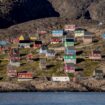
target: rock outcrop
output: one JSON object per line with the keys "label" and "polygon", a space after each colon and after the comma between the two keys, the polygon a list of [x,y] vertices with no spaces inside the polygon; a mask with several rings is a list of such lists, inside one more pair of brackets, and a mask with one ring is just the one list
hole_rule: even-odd
{"label": "rock outcrop", "polygon": [[58,92],[61,91],[78,92],[92,92],[90,91],[95,92],[105,92],[105,80],[94,80],[90,79],[92,80],[84,80],[78,83],[70,82],[55,82],[43,80],[37,80],[36,82],[36,80],[28,82],[13,83],[11,82],[0,82],[0,92],[17,92],[21,91],[22,92],[27,91],[25,92],[29,91],[33,91],[35,92],[39,91],[44,92],[53,91],[51,92],[58,91]]}
{"label": "rock outcrop", "polygon": [[90,17],[94,20],[105,21],[105,10],[104,12],[105,8],[105,0],[96,0],[96,2],[92,3],[88,10],[89,10],[90,14]]}

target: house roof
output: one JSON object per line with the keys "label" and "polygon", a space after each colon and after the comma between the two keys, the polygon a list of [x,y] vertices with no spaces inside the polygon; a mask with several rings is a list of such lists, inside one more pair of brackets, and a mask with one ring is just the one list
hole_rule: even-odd
{"label": "house roof", "polygon": [[80,28],[76,28],[75,32],[76,31],[88,31],[86,29]]}
{"label": "house roof", "polygon": [[103,73],[103,70],[95,70],[96,73]]}
{"label": "house roof", "polygon": [[19,41],[19,43],[31,43],[31,41],[29,40],[23,40]]}
{"label": "house roof", "polygon": [[74,42],[74,38],[69,38],[65,40],[68,42]]}
{"label": "house roof", "polygon": [[42,44],[42,41],[35,41],[35,44]]}

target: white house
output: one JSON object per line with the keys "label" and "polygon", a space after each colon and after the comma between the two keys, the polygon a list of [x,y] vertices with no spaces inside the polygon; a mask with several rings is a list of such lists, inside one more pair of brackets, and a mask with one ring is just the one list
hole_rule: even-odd
{"label": "white house", "polygon": [[70,78],[68,77],[52,77],[52,81],[55,82],[69,82],[70,80]]}
{"label": "white house", "polygon": [[76,25],[65,25],[64,28],[65,31],[75,31],[76,27]]}

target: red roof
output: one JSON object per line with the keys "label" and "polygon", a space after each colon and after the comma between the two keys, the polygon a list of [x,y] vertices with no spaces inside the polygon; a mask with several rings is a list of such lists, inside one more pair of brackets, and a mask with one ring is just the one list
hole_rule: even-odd
{"label": "red roof", "polygon": [[60,42],[62,40],[57,38],[53,38],[52,37],[51,42]]}
{"label": "red roof", "polygon": [[33,78],[33,74],[31,72],[28,72],[24,73],[18,73],[18,78],[23,79],[32,79]]}

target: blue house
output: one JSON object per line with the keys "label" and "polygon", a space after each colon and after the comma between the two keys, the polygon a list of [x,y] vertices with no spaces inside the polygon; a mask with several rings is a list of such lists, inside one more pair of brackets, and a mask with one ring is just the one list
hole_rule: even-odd
{"label": "blue house", "polygon": [[53,30],[52,32],[52,36],[55,37],[62,37],[63,35],[63,30]]}
{"label": "blue house", "polygon": [[9,42],[2,40],[0,40],[0,46],[6,46],[10,43]]}
{"label": "blue house", "polygon": [[70,55],[76,55],[76,51],[75,48],[71,47],[67,47],[66,49],[65,47],[65,54]]}

